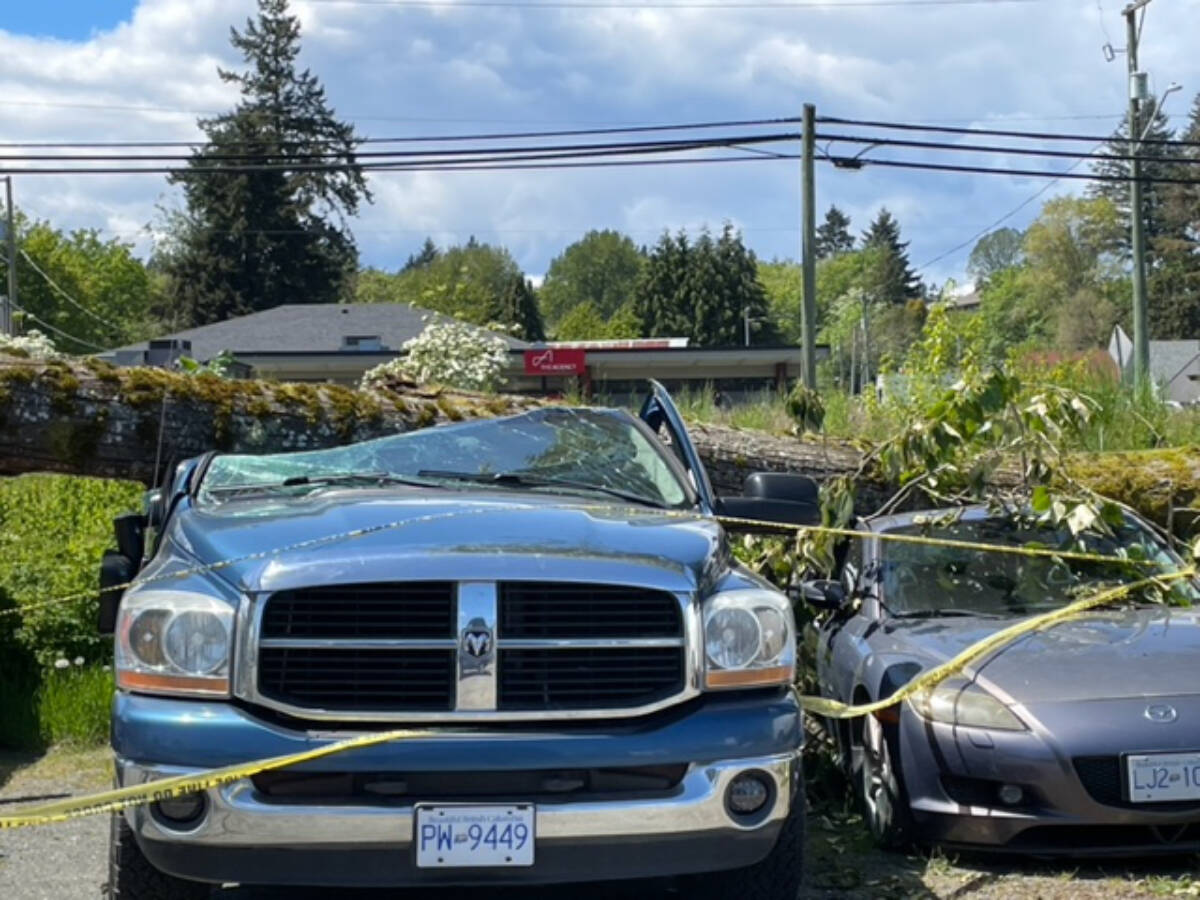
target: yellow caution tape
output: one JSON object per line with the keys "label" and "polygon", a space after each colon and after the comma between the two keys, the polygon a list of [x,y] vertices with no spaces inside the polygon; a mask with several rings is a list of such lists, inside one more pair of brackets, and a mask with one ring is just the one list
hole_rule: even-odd
{"label": "yellow caution tape", "polygon": [[[348,738],[310,750],[151,782],[36,806],[14,815],[0,817],[0,829],[26,827],[56,823],[84,816],[122,810],[129,807],[218,787],[266,771],[278,769],[355,749],[419,737],[427,733],[413,730],[394,730]],[[1025,635],[1063,622],[1143,587],[1160,585],[1194,576],[1196,568],[1190,567],[1180,571],[1148,578],[1115,587],[1076,601],[1058,610],[1020,621],[989,636],[969,647],[950,660],[928,670],[888,697],[868,704],[850,705],[822,697],[800,696],[799,701],[804,709],[831,718],[843,719],[870,714],[894,705],[961,672],[975,661]]]}
{"label": "yellow caution tape", "polygon": [[[1115,563],[1134,566],[1158,566],[1154,560],[1137,560],[1103,554],[1039,547],[1015,546],[979,542],[813,525],[799,525],[728,516],[714,516],[714,520],[731,527],[801,533],[820,533],[856,539],[866,539],[1005,554],[1107,564]],[[433,521],[489,514],[495,511],[495,506],[420,516],[342,532],[206,564],[192,566],[159,575],[137,579],[105,589],[107,593],[219,571],[241,563],[266,559],[331,543],[355,539]],[[1,610],[0,618],[73,602],[92,599],[99,593],[98,589]],[[580,511],[627,512],[647,513],[647,507],[621,507],[606,505],[572,506]],[[653,515],[669,518],[696,519],[697,514],[679,510],[654,510]]]}
{"label": "yellow caution tape", "polygon": [[925,671],[889,696],[871,703],[852,705],[821,697],[804,696],[799,699],[805,709],[829,718],[844,719],[871,714],[896,704],[959,674],[976,661],[1028,634],[1064,622],[1144,587],[1160,585],[1194,576],[1197,572],[1193,566],[1179,571],[1151,577],[1115,587],[1075,601],[1057,610],[1024,619],[994,633],[971,645],[949,660]]}
{"label": "yellow caution tape", "polygon": [[0,829],[25,827],[57,823],[84,816],[122,810],[129,807],[193,793],[222,786],[259,773],[274,770],[352,750],[421,736],[428,733],[406,729],[361,735],[333,742],[310,750],[173,777],[36,806],[8,816],[0,816]]}

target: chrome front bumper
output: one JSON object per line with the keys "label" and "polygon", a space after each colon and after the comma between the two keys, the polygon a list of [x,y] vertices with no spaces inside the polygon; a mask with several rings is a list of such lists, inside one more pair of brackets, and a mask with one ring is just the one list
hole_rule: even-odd
{"label": "chrome front bumper", "polygon": [[[178,876],[208,881],[277,884],[401,885],[431,883],[545,882],[659,876],[739,867],[757,862],[769,853],[794,802],[802,802],[799,750],[786,754],[693,764],[670,796],[647,799],[538,803],[536,807],[536,862],[530,869],[432,870],[415,868],[413,844],[414,810],[412,805],[322,805],[270,802],[247,779],[207,791],[208,811],[199,824],[185,831],[168,828],[143,805],[126,810],[126,816],[147,856],[159,867]],[[726,790],[735,776],[751,769],[765,774],[774,787],[769,812],[748,824],[737,820],[726,808]],[[118,759],[121,785],[142,783],[190,771],[174,767],[152,767]]]}

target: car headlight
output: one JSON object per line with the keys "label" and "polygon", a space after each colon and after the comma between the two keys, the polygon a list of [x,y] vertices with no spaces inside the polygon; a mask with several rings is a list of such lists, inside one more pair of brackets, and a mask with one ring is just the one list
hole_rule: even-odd
{"label": "car headlight", "polygon": [[926,719],[947,724],[988,729],[1020,731],[1027,730],[1026,726],[1007,706],[977,685],[960,679],[950,679],[931,688],[924,689],[911,696],[910,702],[914,709]]}
{"label": "car headlight", "polygon": [[116,628],[115,666],[117,685],[125,689],[159,693],[229,696],[229,658],[234,612],[229,604],[217,598],[189,591],[148,590],[125,597],[121,603]]}
{"label": "car headlight", "polygon": [[751,687],[792,682],[794,678],[795,660],[795,629],[793,613],[786,596],[767,590],[741,589],[718,593],[708,600],[704,607],[705,684],[707,688]]}

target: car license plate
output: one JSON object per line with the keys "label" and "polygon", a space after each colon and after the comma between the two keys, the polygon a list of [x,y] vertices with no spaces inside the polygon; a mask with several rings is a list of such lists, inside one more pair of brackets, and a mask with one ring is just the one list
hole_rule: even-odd
{"label": "car license plate", "polygon": [[1126,756],[1128,784],[1128,795],[1131,802],[1155,802],[1200,799],[1200,752],[1134,755]]}
{"label": "car license plate", "polygon": [[482,867],[509,867],[532,866],[534,862],[535,828],[535,812],[533,804],[507,804],[503,805],[420,805],[416,806],[415,837],[417,849],[416,862],[418,868]]}

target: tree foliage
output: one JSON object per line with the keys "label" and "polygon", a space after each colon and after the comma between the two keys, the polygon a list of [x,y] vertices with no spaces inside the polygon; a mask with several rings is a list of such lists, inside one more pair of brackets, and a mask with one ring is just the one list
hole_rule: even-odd
{"label": "tree foliage", "polygon": [[15,228],[19,250],[17,269],[17,286],[20,306],[44,325],[32,320],[25,323],[27,328],[45,330],[61,351],[74,354],[88,353],[127,344],[150,335],[153,329],[153,310],[157,299],[154,285],[142,262],[133,255],[133,245],[114,240],[103,240],[97,230],[78,230],[67,234],[44,222],[31,222],[18,215]]}
{"label": "tree foliage", "polygon": [[547,326],[554,330],[578,305],[589,304],[602,319],[612,316],[630,300],[645,261],[644,255],[629,237],[613,230],[592,230],[568,247],[551,261],[538,296]]}
{"label": "tree foliage", "polygon": [[854,247],[854,239],[850,231],[851,219],[835,205],[831,205],[826,213],[824,221],[816,230],[815,241],[815,255],[818,260],[825,259],[852,251]]}
{"label": "tree foliage", "polygon": [[193,153],[187,170],[170,178],[183,189],[187,212],[171,218],[172,231],[160,250],[162,266],[169,276],[170,289],[188,324],[200,325],[286,303],[333,302],[348,296],[357,262],[357,250],[346,221],[370,195],[355,154],[357,142],[352,126],[336,118],[315,75],[296,66],[300,45],[300,21],[289,13],[287,0],[258,0],[258,19],[248,20],[243,31],[231,30],[231,43],[244,56],[245,71],[218,70],[222,81],[238,86],[242,98],[232,112],[199,122],[208,142]]}
{"label": "tree foliage", "polygon": [[744,343],[744,315],[748,314],[751,321],[751,343],[764,343],[774,339],[774,331],[768,315],[766,294],[757,276],[757,264],[753,253],[744,246],[740,234],[727,224],[716,241],[706,230],[693,243],[683,231],[674,236],[664,233],[650,253],[646,266],[635,288],[633,309],[640,321],[642,334],[653,337],[688,337],[694,346],[735,346]]}
{"label": "tree foliage", "polygon": [[[1153,252],[1148,288],[1149,295],[1148,308],[1149,328],[1152,336],[1161,339],[1194,339],[1200,336],[1200,184],[1170,184],[1161,186],[1161,230],[1150,237],[1150,247]],[[1185,163],[1176,168],[1191,179],[1200,168],[1200,113],[1200,93],[1193,103],[1188,124],[1179,138],[1194,145],[1179,147],[1176,152]]]}
{"label": "tree foliage", "polygon": [[1023,234],[1012,227],[1004,227],[991,232],[980,239],[973,248],[967,263],[967,274],[978,282],[983,282],[1001,272],[1020,264],[1023,258]]}
{"label": "tree foliage", "polygon": [[901,305],[910,300],[920,299],[922,295],[920,280],[912,269],[907,254],[908,243],[901,240],[899,223],[886,208],[882,208],[862,237],[862,248],[882,251],[872,257],[870,270],[867,274],[864,288],[874,299],[884,303]]}

